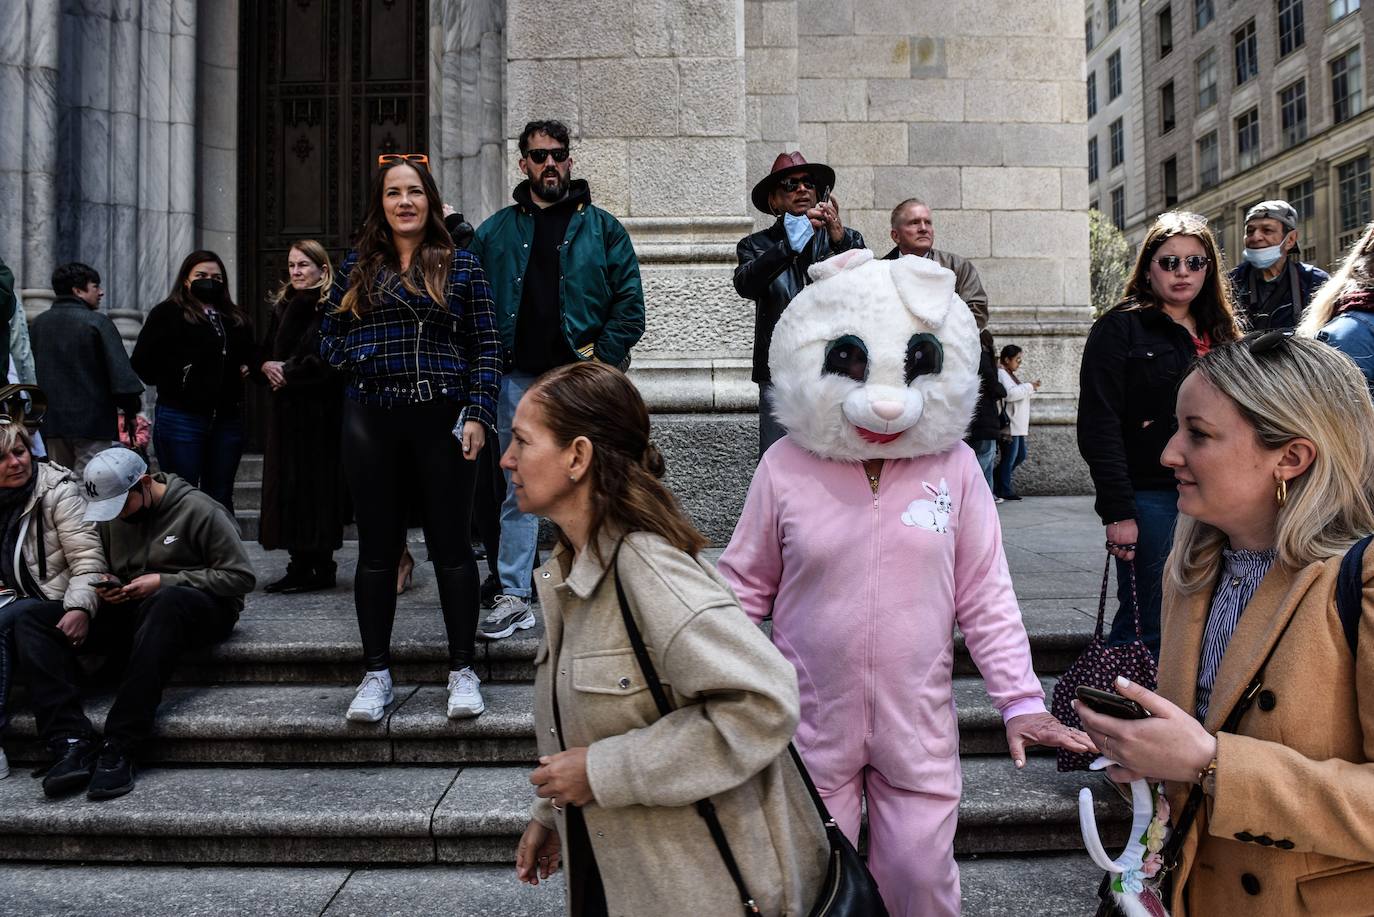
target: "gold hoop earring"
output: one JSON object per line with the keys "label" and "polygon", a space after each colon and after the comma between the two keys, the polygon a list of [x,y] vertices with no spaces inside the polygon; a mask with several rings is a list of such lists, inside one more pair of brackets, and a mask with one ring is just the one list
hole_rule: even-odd
{"label": "gold hoop earring", "polygon": [[1288,490],[1286,480],[1282,479],[1277,479],[1276,496],[1279,507],[1285,506],[1288,498]]}

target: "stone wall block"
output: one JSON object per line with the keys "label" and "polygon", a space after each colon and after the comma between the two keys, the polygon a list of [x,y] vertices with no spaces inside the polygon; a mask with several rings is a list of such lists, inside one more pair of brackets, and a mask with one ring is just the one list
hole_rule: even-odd
{"label": "stone wall block", "polygon": [[1004,123],[1013,122],[1057,122],[1061,120],[1062,106],[1060,85],[1053,82],[1018,80],[979,80],[967,80],[964,98],[964,116],[966,121],[975,122],[983,121]]}
{"label": "stone wall block", "polygon": [[965,109],[965,84],[961,81],[938,79],[874,79],[867,82],[868,118],[875,121],[948,121],[961,117]]}
{"label": "stone wall block", "polygon": [[753,304],[740,298],[733,288],[732,272],[715,265],[703,267],[645,264],[642,269],[646,308],[646,332],[635,349],[636,354],[680,354],[747,357],[751,351],[753,336]]}
{"label": "stone wall block", "polygon": [[1061,98],[1061,120],[1068,123],[1086,123],[1088,118],[1087,111],[1087,101],[1085,83],[1081,81],[1064,81],[1059,83]]}
{"label": "stone wall block", "polygon": [[762,47],[766,46],[763,37],[763,0],[743,0],[743,24],[746,48]]}
{"label": "stone wall block", "polygon": [[952,78],[999,80],[1011,75],[1028,80],[1069,80],[1081,78],[1084,58],[1083,40],[1037,37],[1001,36],[993,37],[964,35],[947,38],[948,75]]}
{"label": "stone wall block", "polygon": [[904,36],[814,36],[809,39],[804,49],[798,48],[798,75],[802,77],[875,78],[900,78],[909,76],[911,69],[911,40]]}
{"label": "stone wall block", "polygon": [[[1014,306],[1055,306],[1063,304],[1064,280],[1062,262],[1056,259],[979,258],[974,262],[992,304]],[[941,242],[937,226],[937,247],[941,247]]]}
{"label": "stone wall block", "polygon": [[695,135],[738,136],[745,128],[744,62],[739,58],[682,60],[678,63],[681,95],[680,133],[690,136]]}
{"label": "stone wall block", "polygon": [[952,167],[880,166],[874,168],[874,206],[891,208],[901,201],[914,197],[921,199],[934,211],[938,240],[940,219],[939,211],[943,209],[958,210],[961,206],[961,186],[960,169]]}
{"label": "stone wall block", "polygon": [[636,6],[634,0],[566,0],[558,7],[556,27],[550,25],[547,6],[535,0],[506,0],[506,53],[510,60],[556,58],[624,57],[635,42]]}
{"label": "stone wall block", "polygon": [[912,39],[912,49],[909,75],[914,78],[927,79],[945,79],[948,75],[948,70],[945,43],[945,38],[923,35]]}
{"label": "stone wall block", "polygon": [[79,72],[65,69],[60,78],[64,85],[69,81],[79,83],[72,104],[84,107],[108,109],[110,101],[110,53],[111,29],[109,20],[105,18],[86,17],[76,18],[69,14],[67,18],[72,27],[69,31],[64,28],[64,41],[68,35],[80,42],[81,49]]}
{"label": "stone wall block", "polygon": [[1051,210],[1060,208],[1062,199],[1060,170],[1054,168],[992,167],[969,167],[962,170],[961,182],[963,206],[971,209],[1004,210],[1016,209]]}
{"label": "stone wall block", "polygon": [[876,206],[874,200],[874,176],[875,168],[871,166],[835,166],[836,180],[834,195],[841,209],[842,220],[849,209],[872,209]]}
{"label": "stone wall block", "polygon": [[988,211],[964,210],[949,210],[935,213],[936,246],[967,258],[988,258],[991,254],[990,218]]}
{"label": "stone wall block", "polygon": [[901,123],[847,122],[835,122],[827,125],[827,162],[832,165],[899,165],[908,163],[907,126]]}
{"label": "stone wall block", "polygon": [[201,147],[199,168],[200,182],[199,192],[202,203],[200,214],[202,230],[229,232],[233,230],[237,222],[237,150]]}
{"label": "stone wall block", "polygon": [[584,63],[581,69],[580,134],[590,137],[674,136],[678,133],[679,92],[678,69],[676,62],[670,59],[604,61]]}
{"label": "stone wall block", "polygon": [[869,119],[867,81],[859,79],[826,78],[822,79],[807,78],[797,80],[797,94],[802,117],[809,121],[865,121]]}
{"label": "stone wall block", "polygon": [[1090,259],[1086,257],[1074,257],[1070,256],[1063,259],[1064,284],[1064,303],[1069,304],[1084,304],[1089,302],[1091,297],[1091,266]]}
{"label": "stone wall block", "polygon": [[199,140],[204,145],[222,149],[236,149],[238,141],[238,119],[240,113],[237,104],[229,104],[229,100],[236,99],[238,88],[238,72],[203,65],[200,69],[203,84],[197,94],[203,102],[196,113],[196,126],[199,132]]}
{"label": "stone wall block", "polygon": [[[991,213],[992,256],[999,258],[1063,258],[1067,253],[1088,251],[1088,224],[1086,212],[1053,211],[996,211]],[[1085,290],[1084,299],[1070,301],[1087,302]]]}
{"label": "stone wall block", "polygon": [[799,36],[836,35],[854,35],[854,0],[797,0],[797,32]]}
{"label": "stone wall block", "polygon": [[589,181],[593,203],[619,216],[630,214],[629,152],[631,141],[617,138],[579,138],[573,140],[572,151],[575,176]]}
{"label": "stone wall block", "polygon": [[854,33],[862,35],[871,34],[881,35],[902,34],[941,37],[962,34],[965,20],[979,14],[973,3],[942,0],[854,0]]}
{"label": "stone wall block", "polygon": [[[1059,11],[1055,0],[1043,0],[1043,2],[1023,3],[982,3],[974,4],[977,13],[964,16],[960,21],[960,34],[975,36],[990,36],[999,38],[1007,36],[1040,36],[1061,37]],[[1083,16],[1080,8],[1080,30]]]}
{"label": "stone wall block", "polygon": [[759,96],[760,110],[759,138],[766,141],[791,142],[798,136],[799,130],[798,100],[795,95]]}
{"label": "stone wall block", "polygon": [[[875,208],[859,209],[845,206],[842,215],[843,222],[848,227],[859,231],[864,238],[866,246],[875,252],[876,256],[880,257],[888,251],[892,244],[890,237],[890,211]],[[840,197],[841,205],[845,204],[844,198]]]}
{"label": "stone wall block", "polygon": [[170,106],[171,38],[168,34],[144,30],[141,35],[139,80],[140,84],[139,97],[140,108],[139,112],[144,118],[164,122],[169,119]]}
{"label": "stone wall block", "polygon": [[745,110],[744,137],[747,142],[756,142],[762,140],[762,104],[763,96],[755,95],[746,95],[744,101]]}
{"label": "stone wall block", "polygon": [[[745,186],[743,141],[731,138],[702,138],[686,143],[679,139],[636,139],[630,146],[629,160],[630,178],[630,216],[657,216],[687,214],[706,216],[739,215],[743,209],[738,193]],[[673,169],[664,169],[664,163],[673,163]]]}
{"label": "stone wall block", "polygon": [[[574,134],[581,133],[579,101],[579,65],[577,61],[559,60],[511,60],[506,67],[506,108],[510,115],[508,129],[512,137],[517,137],[527,121],[536,117],[563,120]],[[594,60],[587,67],[593,73],[600,71],[604,64]]]}
{"label": "stone wall block", "polygon": [[798,53],[796,48],[751,48],[746,51],[746,91],[751,94],[789,94],[795,92],[798,72]]}
{"label": "stone wall block", "polygon": [[[831,160],[828,142],[828,124],[804,122],[800,125],[798,140],[798,148],[808,161],[818,161],[833,165],[836,164]],[[858,164],[868,164],[868,161],[861,158]],[[771,166],[772,159],[768,161]]]}
{"label": "stone wall block", "polygon": [[912,123],[909,127],[909,162],[924,165],[1001,165],[1003,161],[1003,127],[986,124],[967,124],[959,122]]}
{"label": "stone wall block", "polygon": [[1082,124],[1062,124],[1008,124],[1000,128],[1003,141],[1004,161],[1008,165],[1074,167],[1086,167],[1086,127]]}
{"label": "stone wall block", "polygon": [[761,5],[761,45],[773,47],[796,47],[798,43],[798,5],[796,0],[771,0]]}
{"label": "stone wall block", "polygon": [[1061,169],[1061,205],[1064,210],[1086,210],[1089,202],[1089,194],[1086,167],[1081,167]]}
{"label": "stone wall block", "polygon": [[200,63],[236,70],[240,65],[239,42],[226,40],[228,36],[237,35],[239,31],[240,0],[214,0],[214,2],[197,4],[196,14],[197,20],[195,31],[200,37],[197,45]]}
{"label": "stone wall block", "polygon": [[[633,49],[638,56],[724,57],[737,55],[744,45],[743,24],[737,12],[737,0],[633,0]],[[564,47],[576,50],[576,43],[564,42]],[[565,8],[559,7],[560,21]]]}

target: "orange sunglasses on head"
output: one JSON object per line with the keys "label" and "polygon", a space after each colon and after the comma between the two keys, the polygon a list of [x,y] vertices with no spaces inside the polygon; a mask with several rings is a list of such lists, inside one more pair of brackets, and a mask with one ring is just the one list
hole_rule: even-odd
{"label": "orange sunglasses on head", "polygon": [[422,164],[427,168],[429,165],[429,159],[427,155],[422,153],[386,153],[378,155],[378,166],[394,162],[409,162]]}

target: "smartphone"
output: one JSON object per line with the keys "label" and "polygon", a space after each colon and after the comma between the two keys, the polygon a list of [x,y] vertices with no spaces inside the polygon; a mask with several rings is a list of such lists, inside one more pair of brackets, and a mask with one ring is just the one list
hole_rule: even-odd
{"label": "smartphone", "polygon": [[828,201],[831,188],[822,184],[818,189],[817,200],[818,203]]}
{"label": "smartphone", "polygon": [[1146,719],[1150,714],[1136,702],[1114,693],[1080,685],[1076,690],[1077,699],[1096,712],[1121,719]]}
{"label": "smartphone", "polygon": [[96,590],[111,590],[121,588],[123,584],[117,579],[111,578],[107,578],[95,582],[93,585]]}

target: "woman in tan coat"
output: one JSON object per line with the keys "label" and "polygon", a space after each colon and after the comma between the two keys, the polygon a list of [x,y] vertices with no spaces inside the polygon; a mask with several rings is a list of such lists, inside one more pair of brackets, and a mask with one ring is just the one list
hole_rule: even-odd
{"label": "woman in tan coat", "polygon": [[[535,577],[548,632],[536,656],[535,712],[541,766],[530,776],[538,794],[517,853],[517,875],[533,885],[564,863],[570,915],[683,916],[740,914],[741,898],[694,802],[711,799],[746,886],[764,915],[809,915],[824,878],[828,845],[820,818],[786,750],[800,715],[794,669],[741,611],[733,594],[699,552],[705,543],[660,482],[662,458],[649,440],[648,410],[623,374],[603,364],[582,362],[548,372],[523,397],[514,416],[512,444],[504,456],[522,511],[547,516],[560,528],[560,546]],[[617,576],[673,710],[661,718],[627,635],[616,593]]]}
{"label": "woman in tan coat", "polygon": [[1199,361],[1178,392],[1178,428],[1162,456],[1179,481],[1179,523],[1166,571],[1159,694],[1126,682],[1117,688],[1153,714],[1144,720],[1115,719],[1078,706],[1085,728],[1114,767],[1114,780],[1143,776],[1166,780],[1175,831],[1190,808],[1195,812],[1171,876],[1174,917],[1200,917],[1242,911],[1250,917],[1350,917],[1374,913],[1374,549],[1365,554],[1357,631],[1348,636],[1334,600],[1338,571],[1349,546],[1374,528],[1369,482],[1374,481],[1374,411],[1359,373],[1349,359],[1315,341],[1292,337],[1292,331],[1271,331],[1216,348]]}

